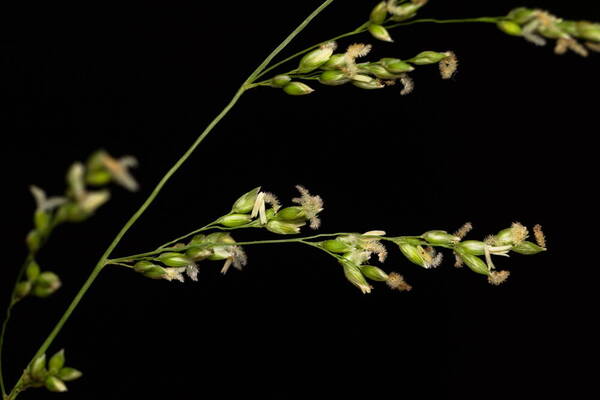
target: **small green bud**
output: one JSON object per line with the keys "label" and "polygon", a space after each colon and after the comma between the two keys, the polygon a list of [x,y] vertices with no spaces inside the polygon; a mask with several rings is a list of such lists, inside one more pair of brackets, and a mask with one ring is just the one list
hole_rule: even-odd
{"label": "small green bud", "polygon": [[158,259],[162,263],[167,266],[172,267],[183,267],[192,264],[192,260],[186,256],[182,254],[174,252],[167,252],[159,255]]}
{"label": "small green bud", "polygon": [[439,62],[449,55],[445,53],[436,52],[432,51],[423,51],[416,56],[409,60],[408,61],[412,63],[417,65],[421,65],[434,64]]}
{"label": "small green bud", "polygon": [[508,13],[507,18],[511,20],[520,25],[522,25],[529,21],[534,16],[535,10],[523,7],[519,7],[512,10]]}
{"label": "small green bud", "polygon": [[48,363],[48,369],[50,374],[57,374],[62,367],[64,366],[65,360],[64,349],[61,349],[60,351],[53,355],[50,359]]}
{"label": "small green bud", "polygon": [[30,370],[30,374],[32,378],[39,381],[43,379],[47,375],[46,364],[46,355],[42,353],[42,355],[35,359],[31,365]]}
{"label": "small green bud", "polygon": [[45,381],[44,383],[46,388],[50,391],[55,392],[63,392],[67,391],[67,388],[64,382],[58,378],[54,376],[48,376]]}
{"label": "small green bud", "polygon": [[34,282],[34,285],[32,293],[34,296],[43,298],[47,297],[53,293],[60,288],[61,284],[60,278],[54,273],[50,271],[46,271],[41,273]]}
{"label": "small green bud", "polygon": [[232,208],[231,213],[237,213],[246,214],[250,212],[253,208],[257,197],[260,191],[261,187],[257,187],[246,193],[236,200]]}
{"label": "small green bud", "polygon": [[485,248],[486,244],[484,242],[475,240],[466,240],[456,245],[456,247],[459,247],[465,252],[472,255],[485,255]]}
{"label": "small green bud", "polygon": [[395,58],[384,58],[380,60],[380,61],[383,66],[390,72],[394,74],[398,74],[413,71],[415,68],[409,64],[399,59]]}
{"label": "small green bud", "polygon": [[160,266],[148,261],[138,261],[134,266],[135,271],[142,274],[146,277],[152,279],[162,279],[166,273],[166,269]]}
{"label": "small green bud", "polygon": [[522,242],[514,246],[511,250],[517,253],[525,255],[531,255],[546,251],[546,249],[542,247],[541,247],[534,243],[529,241],[522,241]]}
{"label": "small green bud", "polygon": [[252,221],[251,215],[246,214],[230,214],[220,218],[217,222],[222,225],[228,227],[236,227],[244,225]]}
{"label": "small green bud", "polygon": [[358,66],[360,71],[372,74],[381,79],[394,79],[397,77],[393,73],[389,72],[384,66],[376,63],[369,63],[363,64]]}
{"label": "small green bud", "polygon": [[379,80],[366,75],[360,74],[356,74],[352,79],[352,84],[357,87],[368,90],[379,89],[383,88],[385,85],[380,82]]}
{"label": "small green bud", "polygon": [[35,280],[40,274],[40,267],[38,263],[34,260],[27,265],[26,271],[26,275],[28,280],[31,281]]}
{"label": "small green bud", "polygon": [[109,184],[112,180],[112,175],[108,170],[104,169],[91,170],[87,170],[85,178],[86,183],[92,186],[103,186]]}
{"label": "small green bud", "polygon": [[56,216],[57,221],[61,222],[65,221],[74,222],[80,222],[84,220],[90,216],[84,212],[76,203],[69,202],[62,205],[58,210]]}
{"label": "small green bud", "polygon": [[149,261],[138,261],[134,266],[134,271],[144,274],[152,269],[152,268],[157,267],[157,265]]}
{"label": "small green bud", "polygon": [[32,288],[32,286],[31,282],[27,281],[21,281],[16,284],[15,291],[15,299],[19,300],[27,296],[30,292]]}
{"label": "small green bud", "polygon": [[38,251],[41,245],[41,235],[37,230],[33,230],[28,233],[28,234],[26,238],[26,243],[31,253],[34,253]]}
{"label": "small green bud", "polygon": [[367,282],[360,269],[358,266],[348,261],[340,260],[340,262],[343,267],[344,273],[347,280],[360,289],[363,294],[370,293],[371,287]]}
{"label": "small green bud", "polygon": [[331,252],[338,253],[344,253],[348,252],[352,250],[352,246],[349,245],[341,240],[337,239],[332,239],[321,242],[321,246],[325,249]]}
{"label": "small green bud", "polygon": [[368,29],[372,36],[377,39],[382,41],[389,42],[393,42],[393,40],[385,27],[381,25],[371,23],[368,27]]}
{"label": "small green bud", "polygon": [[362,265],[360,269],[363,275],[367,278],[371,280],[378,281],[386,281],[388,278],[388,274],[386,273],[381,269],[375,266],[366,265]]}
{"label": "small green bud", "polygon": [[309,52],[303,56],[299,63],[299,68],[298,66],[297,72],[302,73],[307,73],[312,71],[318,68],[327,62],[333,54],[333,52],[336,46],[334,42],[330,42],[322,45],[319,48]]}
{"label": "small green bud", "polygon": [[186,255],[194,261],[199,261],[205,259],[211,255],[212,253],[211,249],[204,246],[196,246],[198,247],[193,247],[186,250]]}
{"label": "small green bud", "polygon": [[45,232],[48,228],[50,226],[51,220],[51,215],[47,212],[43,210],[37,210],[34,214],[34,224],[37,230],[41,232]]}
{"label": "small green bud", "polygon": [[322,73],[319,78],[319,82],[322,84],[332,86],[337,86],[342,85],[350,81],[350,79],[344,72],[337,70],[327,70]]}
{"label": "small green bud", "polygon": [[404,4],[395,7],[393,11],[392,20],[397,21],[402,21],[414,17],[418,8],[415,4],[407,3],[409,4]]}
{"label": "small green bud", "polygon": [[339,53],[332,55],[328,61],[320,67],[322,68],[320,69],[327,70],[334,70],[343,68],[346,64],[346,60],[345,53]]}
{"label": "small green bud", "polygon": [[520,25],[512,21],[505,20],[497,23],[497,27],[502,31],[507,34],[515,36],[521,36],[522,33],[522,29]]}
{"label": "small green bud", "polygon": [[384,22],[387,15],[387,3],[386,1],[382,1],[373,8],[370,15],[370,21],[375,24],[381,24]]}
{"label": "small green bud", "polygon": [[460,241],[459,237],[449,234],[445,231],[441,230],[432,230],[424,233],[422,236],[428,243],[436,245],[451,245]]}
{"label": "small green bud", "polygon": [[305,218],[306,214],[302,207],[298,206],[292,206],[281,209],[276,215],[277,220],[292,221]]}
{"label": "small green bud", "polygon": [[276,220],[272,220],[267,223],[266,228],[270,231],[277,234],[287,235],[292,234],[296,234],[300,232],[300,227],[304,225],[304,223],[297,223],[285,222]]}
{"label": "small green bud", "polygon": [[315,90],[303,83],[302,82],[292,81],[283,87],[284,92],[288,94],[289,95],[297,96],[302,95],[306,95],[311,93]]}
{"label": "small green bud", "polygon": [[587,40],[595,42],[600,42],[600,23],[594,23],[586,21],[577,22],[577,31],[580,37]]}
{"label": "small green bud", "polygon": [[458,247],[455,250],[464,263],[474,272],[484,275],[491,275],[488,267],[484,261],[478,257],[474,255],[465,252],[462,248]]}
{"label": "small green bud", "polygon": [[424,252],[421,246],[416,246],[408,243],[398,242],[398,245],[401,251],[406,258],[413,263],[422,267],[426,267],[426,263],[423,257]]}
{"label": "small green bud", "polygon": [[291,81],[291,77],[287,75],[279,74],[281,75],[277,75],[271,79],[271,82],[273,86],[278,87],[283,87]]}
{"label": "small green bud", "polygon": [[66,367],[65,367],[60,369],[60,370],[56,375],[57,377],[63,381],[71,381],[79,378],[82,376],[82,372],[74,368]]}
{"label": "small green bud", "polygon": [[143,274],[146,277],[152,279],[161,279],[165,276],[167,272],[166,269],[160,266],[156,265],[146,270]]}

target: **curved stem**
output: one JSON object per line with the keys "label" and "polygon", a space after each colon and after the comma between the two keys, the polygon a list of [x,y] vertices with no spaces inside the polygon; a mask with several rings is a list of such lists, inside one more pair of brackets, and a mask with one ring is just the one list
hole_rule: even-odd
{"label": "curved stem", "polygon": [[[79,291],[53,329],[27,365],[29,365],[46,351],[62,328],[89,288],[107,262],[108,258],[127,232],[153,202],[167,182],[191,155],[197,147],[237,102],[246,89],[248,84],[252,83],[256,76],[262,72],[276,55],[299,33],[325,8],[335,0],[326,0],[312,13],[287,37],[264,60],[240,87],[228,104],[211,122],[188,149],[162,178],[142,205],[126,223],[113,240],[104,253]],[[18,394],[18,389],[24,380],[25,374],[22,374],[10,393],[6,396],[6,400],[13,400]]]}

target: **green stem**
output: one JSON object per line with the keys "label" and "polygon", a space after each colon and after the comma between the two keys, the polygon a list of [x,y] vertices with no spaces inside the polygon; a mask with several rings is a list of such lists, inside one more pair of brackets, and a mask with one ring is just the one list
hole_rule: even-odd
{"label": "green stem", "polygon": [[[141,253],[123,257],[107,260],[107,263],[129,262],[157,255],[165,252],[176,251],[180,252],[199,245],[187,245],[189,246],[175,247],[166,247],[157,249],[149,252]],[[234,245],[244,245],[267,244],[283,243],[300,242],[324,237],[328,237],[344,235],[348,235],[351,233],[332,233],[330,234],[321,234],[298,238],[278,239],[273,240],[251,241],[231,243]],[[208,243],[201,245],[207,247],[222,246],[228,244],[218,243]]]}
{"label": "green stem", "polygon": [[170,241],[160,246],[157,250],[167,248],[171,245],[175,244],[178,242],[198,233],[214,228],[219,228],[217,227],[212,226],[218,222],[214,221],[209,224],[203,227],[184,235]]}
{"label": "green stem", "polygon": [[30,252],[26,258],[17,275],[16,281],[11,293],[9,305],[6,311],[5,317],[2,326],[0,336],[0,384],[2,395],[6,397],[6,387],[4,382],[2,366],[2,354],[5,336],[9,320],[10,320],[11,316],[12,309],[17,302],[16,297],[16,289],[17,285],[21,280],[25,272],[27,267],[34,258],[33,254]]}
{"label": "green stem", "polygon": [[397,27],[410,25],[420,23],[436,23],[440,24],[453,23],[496,23],[506,18],[507,17],[476,17],[478,18],[454,19],[450,19],[444,20],[428,18],[420,19],[404,22],[394,24],[385,26],[387,30],[388,29],[392,29]]}
{"label": "green stem", "polygon": [[[237,102],[246,89],[248,84],[252,83],[258,75],[264,70],[274,57],[290,43],[293,38],[303,30],[313,18],[335,0],[326,0],[312,13],[287,37],[273,50],[240,87],[226,107],[215,117],[202,133],[181,157],[162,178],[149,196],[142,205],[126,223],[110,244],[73,300],[46,339],[29,362],[28,366],[41,355],[45,353],[68,319],[107,262],[108,258],[127,232],[153,202],[167,182],[191,155],[197,147]],[[26,375],[22,374],[18,381],[8,395],[4,396],[8,400],[14,400],[18,394],[18,390]]]}

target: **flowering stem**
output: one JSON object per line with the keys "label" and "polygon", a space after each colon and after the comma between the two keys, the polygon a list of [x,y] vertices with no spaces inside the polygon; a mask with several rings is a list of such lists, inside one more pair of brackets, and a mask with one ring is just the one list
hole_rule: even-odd
{"label": "flowering stem", "polygon": [[[30,361],[27,367],[47,350],[66,322],[102,269],[107,264],[108,258],[127,232],[153,202],[167,182],[191,155],[198,146],[220,121],[233,107],[247,88],[268,65],[276,55],[288,45],[308,24],[314,18],[334,0],[326,0],[314,11],[265,58],[265,59],[246,80],[240,87],[227,105],[211,122],[181,157],[166,173],[142,205],[125,224],[108,247],[79,291],[53,329]],[[27,374],[24,372],[8,395],[3,394],[6,400],[12,400],[16,398]]]}
{"label": "flowering stem", "polygon": [[[133,255],[107,260],[108,265],[121,262],[129,262],[157,255],[165,252],[178,251],[183,251],[198,245],[187,245],[189,246],[171,247],[162,247],[153,251]],[[302,242],[323,237],[328,237],[344,235],[349,235],[349,233],[332,233],[330,234],[320,234],[306,237],[270,240],[254,241],[240,242],[233,243],[236,245],[244,245],[267,244]],[[202,244],[203,247],[223,246],[223,243],[209,243],[207,244]],[[190,236],[191,233],[184,236],[185,237]]]}
{"label": "flowering stem", "polygon": [[[358,235],[355,233],[340,232],[336,233],[327,233],[314,235],[310,236],[280,239],[253,241],[237,242],[230,244],[239,246],[252,245],[268,244],[291,243],[302,243],[325,250],[316,243],[310,241],[315,239],[351,235]],[[122,263],[136,261],[144,259],[152,259],[153,257],[162,253],[175,251],[180,252],[187,250],[200,245],[197,244],[191,244],[186,246],[170,247],[162,246],[155,250],[148,252],[112,259],[107,260],[106,264],[120,265],[130,267],[132,266]],[[420,239],[420,236],[406,236],[390,237],[371,235],[360,235],[361,237],[370,238],[386,241],[396,242],[402,239]],[[222,243],[206,243],[199,246],[209,248],[227,245]],[[430,245],[450,248],[452,246],[439,245]],[[192,234],[184,235],[184,239]],[[338,258],[334,253],[327,252]]]}
{"label": "flowering stem", "polygon": [[[311,46],[300,51],[274,64],[260,73],[255,78],[257,79],[265,75],[280,66],[326,43],[340,39],[360,34],[368,30],[369,22],[366,22],[354,30],[334,37]],[[421,19],[398,23],[390,25],[385,25],[385,29],[392,29],[397,27],[421,23],[437,23],[441,24],[452,23],[471,23],[475,22],[486,23],[496,23],[507,18],[505,17],[479,17],[475,18],[455,19],[442,20],[429,18],[425,19]],[[268,85],[269,80],[256,83],[252,83],[249,88]],[[294,72],[295,71],[291,71],[287,74]]]}

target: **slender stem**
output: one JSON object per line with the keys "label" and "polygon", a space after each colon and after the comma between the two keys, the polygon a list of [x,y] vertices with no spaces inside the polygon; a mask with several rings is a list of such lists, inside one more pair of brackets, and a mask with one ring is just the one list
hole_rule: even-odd
{"label": "slender stem", "polygon": [[27,266],[33,261],[34,257],[32,253],[29,253],[19,271],[16,280],[15,284],[11,293],[9,305],[6,311],[5,317],[2,326],[0,336],[0,384],[2,395],[5,396],[6,394],[6,387],[4,382],[2,366],[2,353],[3,349],[4,341],[9,320],[10,320],[12,309],[17,302],[16,297],[16,290],[18,282],[20,282],[22,278],[25,273]]}
{"label": "slender stem", "polygon": [[214,221],[209,224],[203,227],[191,232],[172,240],[160,246],[157,250],[161,249],[166,248],[191,236],[196,234],[210,229],[214,227],[213,226],[218,221]]}
{"label": "slender stem", "polygon": [[[151,257],[165,252],[174,251],[183,251],[198,245],[187,245],[189,246],[175,247],[166,247],[157,249],[152,251],[118,258],[107,260],[108,263],[123,262],[129,262],[139,260],[139,259]],[[328,237],[344,235],[348,235],[351,233],[333,233],[329,234],[321,234],[305,237],[281,239],[256,241],[236,242],[235,245],[271,244],[278,243],[298,242],[310,240],[324,237]],[[223,243],[206,243],[201,245],[205,247],[223,246]]]}
{"label": "slender stem", "polygon": [[[69,306],[49,335],[37,351],[28,365],[32,363],[36,358],[44,354],[91,285],[107,262],[108,258],[130,228],[135,223],[151,204],[171,177],[191,155],[197,147],[219,122],[231,109],[237,102],[246,89],[247,85],[253,82],[257,75],[265,69],[274,57],[290,43],[296,35],[300,33],[308,24],[313,19],[334,0],[326,0],[312,13],[289,35],[266,58],[240,87],[226,107],[219,113],[183,155],[169,170],[163,177],[142,205],[126,223],[110,244]],[[13,400],[18,394],[19,388],[26,374],[22,374],[10,393],[6,396],[6,400]]]}
{"label": "slender stem", "polygon": [[251,83],[254,82],[256,79],[284,62],[285,60],[270,67],[265,70],[265,69],[277,54],[287,46],[295,36],[299,33],[321,12],[334,1],[332,0],[326,0],[301,23],[279,46],[270,54],[250,77],[247,82]]}
{"label": "slender stem", "polygon": [[[410,236],[390,237],[371,235],[361,235],[356,233],[342,232],[335,233],[326,233],[309,236],[281,239],[238,242],[233,243],[236,245],[245,245],[268,244],[301,242],[319,247],[314,243],[308,241],[320,238],[353,235],[359,235],[365,238],[369,238],[394,242],[401,238],[409,238],[420,239],[420,236]],[[198,246],[198,244],[194,244],[190,245],[177,247],[164,247],[148,252],[136,254],[118,258],[107,260],[107,264],[113,264],[136,261],[142,259],[148,259],[161,253],[173,251],[181,252],[193,247]],[[226,245],[222,243],[207,243],[199,245],[207,248]]]}
{"label": "slender stem", "polygon": [[476,22],[485,23],[496,23],[506,18],[507,17],[483,17],[460,19],[448,19],[444,20],[429,18],[420,19],[403,22],[385,26],[388,29],[392,29],[397,27],[410,25],[420,23],[436,23],[440,24],[455,23],[478,23]]}

